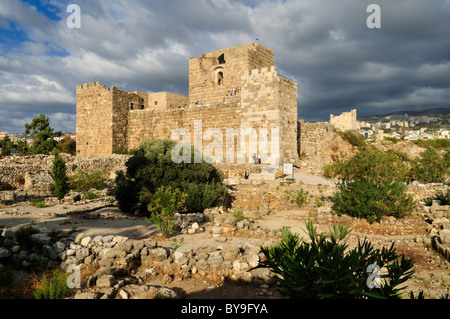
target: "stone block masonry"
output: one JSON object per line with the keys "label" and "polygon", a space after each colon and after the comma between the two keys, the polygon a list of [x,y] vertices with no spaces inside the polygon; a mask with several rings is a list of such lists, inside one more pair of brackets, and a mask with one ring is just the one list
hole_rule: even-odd
{"label": "stone block masonry", "polygon": [[[237,131],[244,135],[231,136],[235,163],[241,150],[245,153],[245,162],[251,162],[253,153],[261,153],[263,163],[273,163],[273,157],[277,157],[279,162],[294,159],[298,156],[297,141],[297,83],[280,76],[275,72],[273,51],[259,44],[253,43],[207,53],[201,57],[189,59],[189,97],[169,92],[151,93],[121,91],[115,87],[107,88],[99,82],[77,85],[77,154],[81,156],[108,156],[121,147],[129,150],[137,148],[144,138],[170,139],[174,130],[182,128],[190,131],[191,143],[194,144],[194,127],[201,125],[204,131],[211,129],[221,134],[212,137],[203,135],[202,152],[207,147],[213,154],[224,154],[221,159],[218,155],[217,162],[231,162],[226,158],[227,150],[227,130],[249,130],[250,136],[245,136],[246,131]],[[252,137],[251,133],[255,133],[257,142],[256,150],[249,147],[249,142]],[[214,147],[208,145],[214,141]],[[246,144],[241,144],[241,137]]]}

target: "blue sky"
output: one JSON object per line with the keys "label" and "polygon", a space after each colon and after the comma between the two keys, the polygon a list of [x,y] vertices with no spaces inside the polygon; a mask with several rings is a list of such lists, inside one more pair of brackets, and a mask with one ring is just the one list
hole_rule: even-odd
{"label": "blue sky", "polygon": [[[169,91],[188,95],[188,61],[190,57],[199,56],[206,52],[251,42],[258,38],[260,43],[274,50],[277,71],[298,82],[298,108],[299,118],[309,121],[329,120],[330,113],[336,114],[356,108],[360,115],[383,113],[400,110],[416,110],[450,106],[450,39],[449,34],[450,0],[340,0],[290,0],[285,1],[255,0],[240,1],[236,0],[87,0],[69,1],[47,0],[1,0],[0,5],[0,131],[23,132],[25,123],[41,113],[49,115],[55,130],[75,131],[76,115],[76,84],[99,81],[108,86],[115,85],[123,90],[148,92]],[[382,29],[367,29],[367,5],[377,3],[381,8]],[[81,7],[82,28],[69,30],[66,23],[68,16],[67,7],[72,2]]]}

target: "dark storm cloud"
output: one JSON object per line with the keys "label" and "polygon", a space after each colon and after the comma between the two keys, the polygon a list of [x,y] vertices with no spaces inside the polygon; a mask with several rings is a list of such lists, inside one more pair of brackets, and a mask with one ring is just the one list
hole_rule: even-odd
{"label": "dark storm cloud", "polygon": [[[359,1],[351,0],[333,1],[327,0],[259,1],[217,0],[93,1],[83,0],[77,1],[82,11],[82,29],[68,29],[66,25],[68,1],[41,0],[41,6],[34,7],[20,0],[2,0],[0,7],[0,35],[11,37],[0,44],[0,131],[6,130],[22,132],[24,122],[41,113],[49,114],[57,129],[75,131],[75,85],[98,80],[108,86],[115,85],[124,90],[138,90],[147,92],[166,91],[188,94],[188,60],[205,52],[256,41],[272,49],[275,54],[275,61],[278,72],[298,82],[299,92],[299,117],[308,120],[328,120],[330,113],[337,114],[355,107],[361,115],[412,108],[449,107],[450,77],[450,38],[448,34],[448,22],[450,18],[450,0],[381,0]],[[366,6],[376,2],[381,8],[381,29],[368,29]],[[56,12],[51,16],[46,16],[44,12]]]}

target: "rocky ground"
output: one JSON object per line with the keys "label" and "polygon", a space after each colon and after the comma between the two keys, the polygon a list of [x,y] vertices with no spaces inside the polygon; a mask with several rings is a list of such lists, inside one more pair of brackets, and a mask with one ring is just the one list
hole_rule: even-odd
{"label": "rocky ground", "polygon": [[[348,239],[350,248],[357,244],[358,239],[368,238],[376,247],[388,246],[395,242],[398,251],[415,260],[415,275],[408,283],[406,292],[423,290],[427,298],[437,298],[450,292],[450,267],[448,251],[449,206],[437,206],[427,207],[420,205],[412,215],[402,219],[386,218],[380,223],[369,224],[365,221],[343,216],[339,217],[332,214],[330,209],[331,203],[326,199],[323,206],[317,207],[312,202],[300,209],[272,210],[267,214],[245,213],[246,220],[237,220],[232,214],[215,209],[179,221],[182,229],[172,238],[165,239],[141,216],[124,215],[114,204],[114,200],[106,195],[96,200],[69,204],[58,204],[56,200],[48,199],[48,207],[37,208],[26,203],[10,206],[0,207],[0,229],[3,234],[3,246],[0,250],[0,258],[15,256],[23,264],[34,262],[56,266],[78,263],[82,265],[83,288],[76,294],[75,298],[117,298],[121,299],[142,298],[243,298],[280,298],[276,285],[259,279],[268,274],[247,271],[260,259],[259,247],[276,243],[279,239],[281,227],[288,226],[292,231],[305,235],[305,221],[312,220],[319,231],[326,231],[335,223],[349,224],[352,231]],[[42,255],[22,252],[10,240],[15,230],[31,224],[42,232],[33,237]],[[18,274],[14,289],[4,289],[0,294],[2,298],[31,298],[31,287],[36,284],[39,275],[25,271]],[[312,190],[326,183],[321,178],[297,171],[297,178],[301,177],[303,188]],[[53,242],[48,234],[53,231],[64,231],[68,236]],[[332,193],[331,184],[327,192]]]}

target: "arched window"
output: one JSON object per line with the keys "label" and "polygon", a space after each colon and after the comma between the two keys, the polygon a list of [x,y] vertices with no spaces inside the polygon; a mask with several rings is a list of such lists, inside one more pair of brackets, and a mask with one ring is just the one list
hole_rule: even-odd
{"label": "arched window", "polygon": [[217,75],[217,84],[220,85],[218,86],[223,85],[223,72],[218,72]]}

